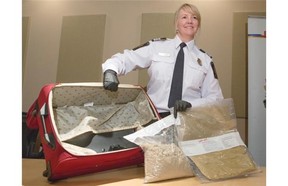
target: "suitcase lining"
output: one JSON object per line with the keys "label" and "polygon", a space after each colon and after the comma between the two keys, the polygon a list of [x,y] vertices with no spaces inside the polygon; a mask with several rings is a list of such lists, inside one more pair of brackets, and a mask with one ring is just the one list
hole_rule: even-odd
{"label": "suitcase lining", "polygon": [[61,87],[55,87],[52,91],[52,105],[56,131],[57,131],[58,137],[61,141],[64,148],[75,154],[82,155],[93,154],[102,152],[106,152],[110,150],[121,150],[136,147],[138,146],[124,139],[123,136],[134,132],[138,127],[142,127],[157,120],[148,100],[146,93],[141,88],[122,88],[115,92],[111,92],[103,89],[103,87],[94,87],[65,86]]}

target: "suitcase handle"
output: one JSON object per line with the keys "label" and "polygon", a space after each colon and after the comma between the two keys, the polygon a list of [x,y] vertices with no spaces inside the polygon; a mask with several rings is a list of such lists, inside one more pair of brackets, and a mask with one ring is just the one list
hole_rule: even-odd
{"label": "suitcase handle", "polygon": [[47,141],[49,146],[53,148],[55,147],[53,137],[52,140],[50,140],[49,135],[47,131],[45,120],[45,117],[49,116],[48,115],[48,113],[46,103],[44,103],[40,110],[40,114],[43,128],[44,132],[44,137],[46,141]]}

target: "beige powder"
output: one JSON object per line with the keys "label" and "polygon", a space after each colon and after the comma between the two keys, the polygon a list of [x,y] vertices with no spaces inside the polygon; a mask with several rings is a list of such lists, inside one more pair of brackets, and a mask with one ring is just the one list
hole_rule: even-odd
{"label": "beige powder", "polygon": [[145,183],[154,182],[170,179],[184,177],[193,176],[192,169],[190,165],[189,160],[184,154],[179,147],[174,144],[150,144],[146,143],[141,146],[144,152],[145,160],[145,176],[144,181]]}

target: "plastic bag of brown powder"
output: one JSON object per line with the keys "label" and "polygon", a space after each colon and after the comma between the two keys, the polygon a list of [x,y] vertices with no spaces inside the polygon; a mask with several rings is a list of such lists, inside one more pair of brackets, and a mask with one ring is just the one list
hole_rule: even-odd
{"label": "plastic bag of brown powder", "polygon": [[179,112],[179,117],[176,123],[178,136],[178,143],[185,155],[189,157],[191,163],[195,174],[201,181],[205,182],[221,180],[243,176],[245,176],[259,171],[258,167],[245,144],[243,142],[237,130],[237,125],[233,102],[233,99],[224,99],[224,100],[211,103],[211,104],[196,108],[189,109],[185,112]]}

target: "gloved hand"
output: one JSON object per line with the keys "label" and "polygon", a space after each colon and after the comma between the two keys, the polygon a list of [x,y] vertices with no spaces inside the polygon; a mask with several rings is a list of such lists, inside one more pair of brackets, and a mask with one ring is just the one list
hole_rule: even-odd
{"label": "gloved hand", "polygon": [[192,106],[189,102],[182,100],[176,100],[175,104],[174,105],[174,118],[177,118],[177,112],[180,111],[186,111],[187,108],[191,108]]}
{"label": "gloved hand", "polygon": [[114,71],[109,69],[104,72],[103,84],[104,88],[104,89],[112,91],[116,91],[118,90],[118,86],[119,82],[118,80],[117,73]]}

